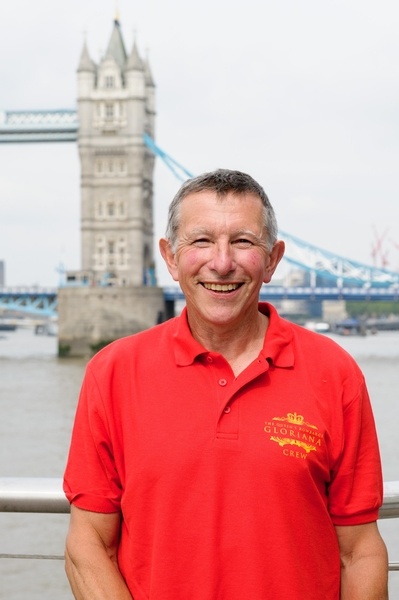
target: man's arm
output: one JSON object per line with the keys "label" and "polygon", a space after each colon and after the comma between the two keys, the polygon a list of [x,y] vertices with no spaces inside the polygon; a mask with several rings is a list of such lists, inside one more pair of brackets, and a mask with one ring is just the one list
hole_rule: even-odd
{"label": "man's arm", "polygon": [[65,569],[74,595],[77,600],[132,600],[132,597],[119,570],[117,562],[117,551],[119,542],[120,526],[120,513],[103,514],[82,510],[72,505],[70,525],[66,543],[65,560]]}
{"label": "man's arm", "polygon": [[335,526],[340,550],[341,564],[341,600],[388,600],[388,563],[387,550],[378,530],[376,522],[367,524],[354,526]]}

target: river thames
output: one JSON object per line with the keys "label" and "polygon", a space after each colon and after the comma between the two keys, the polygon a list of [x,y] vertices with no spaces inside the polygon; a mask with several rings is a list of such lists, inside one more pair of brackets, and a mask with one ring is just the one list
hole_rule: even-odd
{"label": "river thames", "polygon": [[[0,332],[0,437],[0,477],[62,477],[66,459],[77,398],[85,366],[85,360],[58,359],[56,355],[57,341],[55,337],[35,335],[31,329],[20,328],[13,332]],[[62,556],[69,515],[53,515],[0,513],[0,555],[51,555],[51,559],[5,557],[0,559],[0,598],[10,600],[72,600],[72,595],[65,577]],[[352,337],[331,336],[354,356],[365,374],[372,401],[380,444],[385,481],[399,480],[399,332],[381,332],[365,337]],[[379,526],[388,548],[391,561],[399,561],[399,518],[380,521]],[[399,600],[399,572],[390,573],[390,600]]]}

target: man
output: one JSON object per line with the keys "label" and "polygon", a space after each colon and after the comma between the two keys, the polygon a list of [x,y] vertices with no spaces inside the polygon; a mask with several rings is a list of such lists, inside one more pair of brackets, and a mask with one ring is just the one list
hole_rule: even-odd
{"label": "man", "polygon": [[181,316],[139,334],[115,342],[96,355],[88,365],[79,402],[65,477],[65,491],[72,505],[66,549],[66,570],[77,600],[304,600],[387,600],[387,554],[375,523],[382,500],[381,466],[373,419],[364,379],[354,360],[331,340],[283,320],[269,303],[257,304],[262,283],[269,283],[284,253],[284,243],[277,240],[277,223],[266,193],[250,176],[236,171],[220,170],[186,181],[171,204],[166,238],[160,241],[160,250],[172,277],[181,284],[187,303]]}

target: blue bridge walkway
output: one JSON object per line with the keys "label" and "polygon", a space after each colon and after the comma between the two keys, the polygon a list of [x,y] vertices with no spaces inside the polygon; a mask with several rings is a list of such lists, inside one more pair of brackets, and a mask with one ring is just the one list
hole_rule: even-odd
{"label": "blue bridge walkway", "polygon": [[[293,300],[321,301],[325,300],[380,301],[399,301],[399,286],[385,287],[319,287],[299,286],[291,287],[272,285],[264,285],[261,290],[260,299],[264,301]],[[41,288],[28,289],[16,288],[0,288],[0,309],[9,312],[25,313],[32,316],[53,317],[57,315],[57,289]],[[184,296],[179,287],[175,286],[164,287],[164,299],[169,302],[184,301]]]}

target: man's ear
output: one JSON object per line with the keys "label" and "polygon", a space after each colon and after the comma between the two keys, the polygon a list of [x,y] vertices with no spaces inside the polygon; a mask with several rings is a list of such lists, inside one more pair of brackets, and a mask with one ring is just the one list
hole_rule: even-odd
{"label": "man's ear", "polygon": [[269,256],[269,263],[266,268],[265,275],[263,282],[266,283],[270,282],[275,271],[278,265],[283,257],[285,249],[285,243],[279,239],[274,245],[271,252]]}
{"label": "man's ear", "polygon": [[159,249],[162,256],[166,264],[168,270],[174,280],[178,282],[178,272],[177,265],[175,259],[175,255],[173,251],[169,240],[162,237],[159,241]]}

